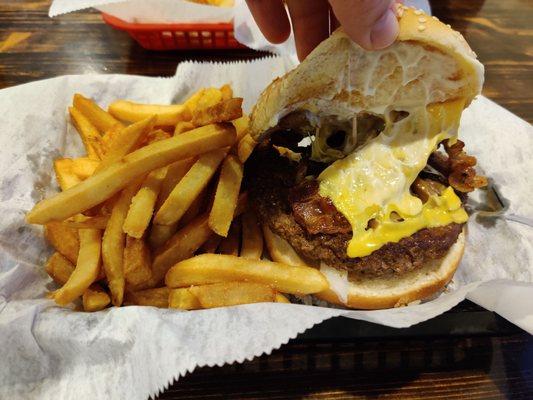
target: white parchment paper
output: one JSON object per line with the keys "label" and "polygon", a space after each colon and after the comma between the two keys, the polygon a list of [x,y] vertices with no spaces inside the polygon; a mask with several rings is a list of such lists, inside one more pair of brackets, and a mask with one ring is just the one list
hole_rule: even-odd
{"label": "white parchment paper", "polygon": [[529,175],[532,168],[533,130],[529,124],[485,98],[478,98],[464,114],[461,130],[468,152],[477,156],[482,169],[497,182],[503,195],[512,203],[505,217],[494,220],[472,218],[469,223],[468,247],[460,267],[448,291],[430,302],[391,310],[354,311],[290,304],[258,304],[210,310],[184,312],[143,307],[112,308],[98,313],[82,313],[56,307],[42,296],[55,286],[44,272],[43,263],[51,251],[44,242],[40,227],[25,225],[24,215],[37,201],[57,190],[52,173],[52,159],[61,155],[76,156],[82,147],[67,118],[66,109],[76,91],[91,97],[103,106],[118,98],[160,103],[182,100],[200,87],[230,83],[236,94],[245,98],[244,107],[248,112],[263,88],[273,79],[287,71],[287,62],[277,56],[248,63],[209,64],[181,63],[174,78],[158,78],[118,75],[65,76],[0,90],[0,153],[0,355],[0,398],[113,399],[117,398],[144,399],[164,389],[174,380],[200,366],[239,362],[272,351],[312,326],[334,316],[345,316],[393,327],[407,327],[445,312],[466,297],[506,318],[529,332],[533,332],[533,229],[528,223],[533,215],[533,188]]}

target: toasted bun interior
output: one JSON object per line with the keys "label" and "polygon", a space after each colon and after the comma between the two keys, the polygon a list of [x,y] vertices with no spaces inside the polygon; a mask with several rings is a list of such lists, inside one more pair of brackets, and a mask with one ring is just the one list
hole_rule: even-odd
{"label": "toasted bun interior", "polygon": [[383,115],[389,109],[408,110],[413,107],[460,98],[464,98],[467,106],[480,91],[483,80],[483,67],[462,36],[448,26],[418,10],[402,7],[399,16],[400,31],[397,41],[388,48],[377,51],[367,51],[357,45],[343,32],[339,30],[321,44],[295,69],[275,81],[263,92],[254,109],[251,118],[250,133],[256,141],[260,141],[274,129],[283,117],[295,111],[304,111],[316,117],[334,116],[340,120],[350,120],[360,112]]}

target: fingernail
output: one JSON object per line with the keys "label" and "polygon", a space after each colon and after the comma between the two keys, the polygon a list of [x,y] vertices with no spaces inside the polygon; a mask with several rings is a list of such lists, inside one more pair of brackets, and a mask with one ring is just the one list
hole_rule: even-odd
{"label": "fingernail", "polygon": [[371,44],[373,49],[382,49],[392,44],[395,40],[398,35],[399,31],[399,27],[398,22],[393,10],[388,9],[378,21],[373,25],[370,35]]}

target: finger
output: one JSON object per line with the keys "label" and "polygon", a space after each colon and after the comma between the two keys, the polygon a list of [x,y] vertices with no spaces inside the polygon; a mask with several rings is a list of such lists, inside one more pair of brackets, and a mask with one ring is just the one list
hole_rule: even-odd
{"label": "finger", "polygon": [[288,7],[295,37],[297,53],[300,60],[302,60],[323,40],[329,36],[329,27],[328,4],[326,0],[315,0],[311,1],[303,0],[287,0],[286,2]]}
{"label": "finger", "polygon": [[335,14],[343,28],[350,38],[364,48],[369,50],[385,48],[394,42],[399,32],[399,27],[394,8],[395,0],[329,0]]}
{"label": "finger", "polygon": [[257,24],[264,35],[271,43],[282,43],[289,37],[290,31],[290,23],[282,0],[246,0],[248,6]]}

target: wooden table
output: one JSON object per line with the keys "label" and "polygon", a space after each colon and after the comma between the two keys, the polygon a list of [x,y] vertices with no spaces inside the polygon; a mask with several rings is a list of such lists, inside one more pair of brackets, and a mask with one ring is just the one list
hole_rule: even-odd
{"label": "wooden table", "polygon": [[[533,340],[529,335],[497,316],[481,309],[468,302],[464,303],[436,319],[406,330],[387,329],[371,324],[337,319],[322,325],[271,354],[243,364],[213,368],[202,368],[184,378],[161,395],[160,399],[225,398],[375,398],[392,399],[463,398],[490,399],[494,398],[533,399]],[[0,88],[65,74],[104,73],[120,73],[165,76],[172,75],[181,60],[230,60],[255,58],[261,55],[251,51],[186,52],[150,52],[141,48],[124,33],[113,30],[104,24],[96,12],[77,13],[50,20],[47,15],[49,1],[16,1],[0,0]],[[434,2],[434,13],[463,33],[486,67],[486,79],[484,94],[528,121],[533,122],[532,26],[533,4],[530,0],[440,0]]]}

